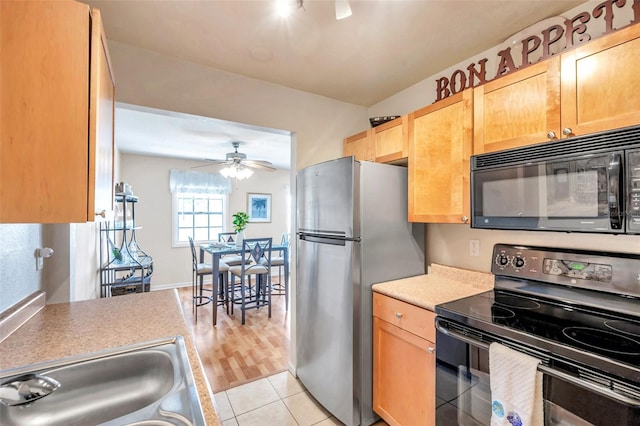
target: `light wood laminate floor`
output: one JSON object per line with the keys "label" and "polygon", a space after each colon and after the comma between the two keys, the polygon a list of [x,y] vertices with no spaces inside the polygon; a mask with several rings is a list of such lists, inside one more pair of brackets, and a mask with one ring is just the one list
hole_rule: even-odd
{"label": "light wood laminate floor", "polygon": [[246,310],[246,324],[241,326],[241,312],[236,305],[233,315],[227,315],[224,306],[217,306],[217,326],[212,326],[212,303],[198,308],[198,319],[195,323],[191,301],[191,287],[182,287],[179,291],[187,324],[190,328],[207,378],[214,393],[220,392],[236,386],[270,376],[286,370],[288,366],[289,338],[289,314],[285,309],[284,296],[272,296],[272,316],[269,320],[266,308]]}

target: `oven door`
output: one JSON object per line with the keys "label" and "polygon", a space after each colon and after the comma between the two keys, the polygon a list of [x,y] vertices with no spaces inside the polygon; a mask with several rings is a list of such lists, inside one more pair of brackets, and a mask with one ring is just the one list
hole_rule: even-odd
{"label": "oven door", "polygon": [[624,206],[621,195],[623,153],[621,151],[537,162],[533,161],[517,165],[472,170],[472,227],[477,228],[569,231],[616,233],[624,232],[623,210]]}
{"label": "oven door", "polygon": [[[441,326],[442,319],[436,320],[438,330],[436,338],[436,425],[441,426],[469,425],[482,426],[491,424],[491,397],[488,344],[481,341],[476,343],[471,336],[483,334],[480,331],[459,335]],[[640,400],[613,394],[605,389],[601,389],[570,374],[545,368],[543,372],[543,386],[545,425],[640,425]]]}

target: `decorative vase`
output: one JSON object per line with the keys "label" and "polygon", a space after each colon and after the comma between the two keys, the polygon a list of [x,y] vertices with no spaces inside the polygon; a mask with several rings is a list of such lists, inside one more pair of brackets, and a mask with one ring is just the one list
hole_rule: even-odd
{"label": "decorative vase", "polygon": [[235,240],[236,247],[242,248],[241,247],[243,246],[243,242],[245,237],[245,235],[244,231],[240,231],[236,233],[236,242]]}

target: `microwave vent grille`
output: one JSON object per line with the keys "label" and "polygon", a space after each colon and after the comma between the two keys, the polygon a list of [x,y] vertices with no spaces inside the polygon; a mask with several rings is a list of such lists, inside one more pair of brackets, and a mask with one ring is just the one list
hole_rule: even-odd
{"label": "microwave vent grille", "polygon": [[472,156],[471,166],[473,170],[479,170],[512,165],[524,164],[533,161],[537,162],[563,158],[580,156],[636,147],[640,147],[640,126],[631,127],[570,138],[555,142],[546,142],[528,146]]}

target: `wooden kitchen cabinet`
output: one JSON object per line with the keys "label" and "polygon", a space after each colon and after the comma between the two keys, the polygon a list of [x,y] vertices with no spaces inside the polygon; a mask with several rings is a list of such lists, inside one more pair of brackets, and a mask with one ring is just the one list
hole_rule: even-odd
{"label": "wooden kitchen cabinet", "polygon": [[1,91],[0,106],[0,223],[64,223],[94,221],[96,212],[113,210],[113,141],[114,83],[99,12],[84,4],[72,1],[0,1],[0,87]]}
{"label": "wooden kitchen cabinet", "polygon": [[478,154],[543,142],[560,138],[560,57],[555,57],[489,82],[474,89],[474,144],[473,153]]}
{"label": "wooden kitchen cabinet", "polygon": [[351,136],[344,139],[343,144],[343,156],[354,156],[357,161],[375,161],[375,151],[373,135],[373,129],[370,129]]}
{"label": "wooden kitchen cabinet", "polygon": [[639,76],[640,64],[640,24],[635,24],[590,42],[562,55],[562,69],[561,102],[562,128],[572,135],[586,134],[634,125],[640,123],[640,80]]}
{"label": "wooden kitchen cabinet", "polygon": [[408,217],[410,222],[467,223],[470,212],[469,177],[469,162],[472,150],[473,134],[472,124],[474,91],[470,89],[409,114],[408,123],[409,154],[408,159]]}
{"label": "wooden kitchen cabinet", "polygon": [[343,142],[343,155],[347,156],[354,155],[356,160],[365,161],[374,161],[380,163],[389,163],[393,164],[406,163],[408,155],[408,137],[407,116],[403,116],[394,120],[384,123],[373,128],[345,138]]}
{"label": "wooden kitchen cabinet", "polygon": [[603,131],[640,124],[640,80],[637,75],[640,64],[640,24],[636,24],[596,39],[561,55],[527,67],[521,70],[487,83],[474,89],[474,154],[494,151]]}
{"label": "wooden kitchen cabinet", "polygon": [[435,341],[435,313],[375,292],[373,293],[373,409],[388,425],[435,425],[435,376],[436,372]]}
{"label": "wooden kitchen cabinet", "polygon": [[408,139],[408,116],[406,115],[401,117],[374,127],[373,130],[375,161],[379,163],[401,163],[407,161],[409,140]]}

